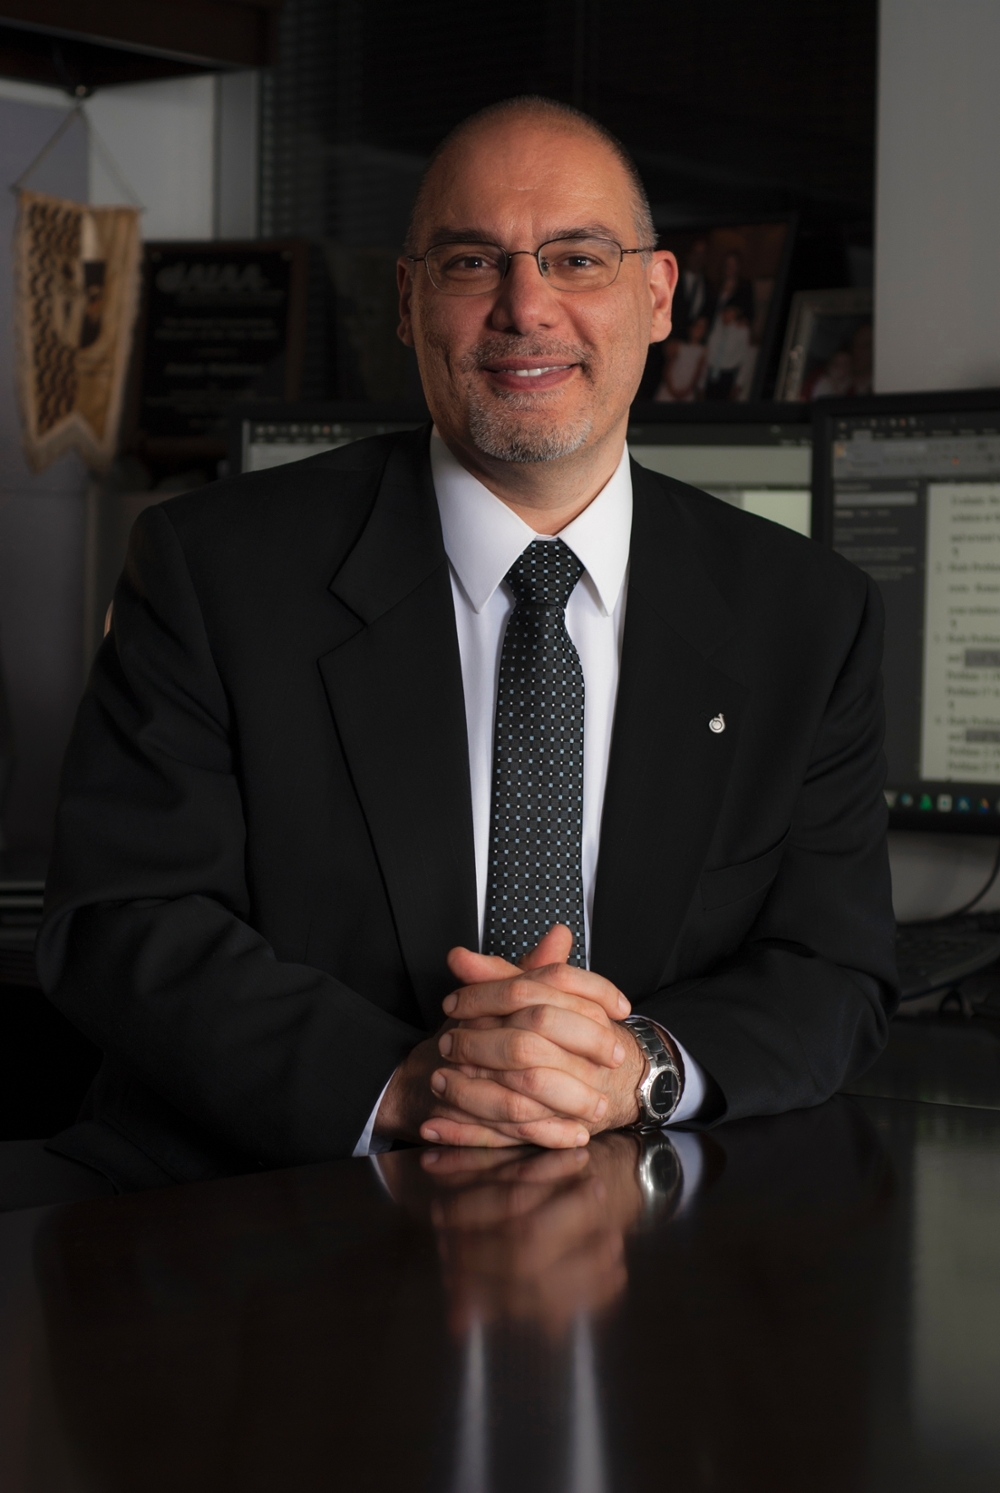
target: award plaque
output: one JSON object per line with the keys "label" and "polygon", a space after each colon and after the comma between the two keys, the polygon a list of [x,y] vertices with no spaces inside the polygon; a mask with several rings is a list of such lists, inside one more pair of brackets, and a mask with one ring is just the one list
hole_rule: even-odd
{"label": "award plaque", "polygon": [[134,356],[130,447],[154,459],[224,457],[226,450],[229,409],[234,403],[292,401],[300,394],[305,326],[307,247],[304,242],[243,240],[231,242],[151,242],[144,245],[143,303]]}

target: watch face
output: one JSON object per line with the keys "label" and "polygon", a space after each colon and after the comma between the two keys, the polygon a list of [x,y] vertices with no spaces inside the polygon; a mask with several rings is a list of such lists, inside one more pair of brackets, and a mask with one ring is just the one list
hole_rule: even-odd
{"label": "watch face", "polygon": [[651,1106],[658,1115],[668,1115],[674,1107],[677,1081],[674,1073],[669,1070],[665,1070],[656,1076],[649,1090],[649,1101]]}

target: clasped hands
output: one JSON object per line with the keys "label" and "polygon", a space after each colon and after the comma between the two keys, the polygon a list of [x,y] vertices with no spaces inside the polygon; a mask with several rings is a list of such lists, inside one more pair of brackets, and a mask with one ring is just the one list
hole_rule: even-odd
{"label": "clasped hands", "polygon": [[396,1070],[379,1107],[374,1133],[381,1137],[424,1141],[437,1145],[490,1147],[532,1144],[556,1150],[586,1145],[592,1134],[630,1124],[639,1116],[635,1094],[645,1072],[645,1059],[629,1030],[616,1024],[632,1009],[624,995],[603,976],[567,964],[573,936],[567,927],[556,924],[518,965],[464,948],[453,949],[447,958],[450,971],[463,984],[443,1001],[447,1022],[435,1036],[417,1046]]}

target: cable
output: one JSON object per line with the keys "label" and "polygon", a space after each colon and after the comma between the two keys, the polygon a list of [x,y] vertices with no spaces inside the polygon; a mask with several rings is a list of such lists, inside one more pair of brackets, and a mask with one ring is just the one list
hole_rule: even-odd
{"label": "cable", "polygon": [[919,920],[899,925],[901,927],[924,927],[945,924],[956,920],[971,911],[991,889],[1000,874],[1000,841],[989,876],[978,892],[969,900],[957,909],[937,917]]}
{"label": "cable", "polygon": [[9,188],[16,195],[27,180],[47,157],[75,120],[80,120],[87,135],[88,143],[92,144],[119,188],[134,207],[141,212],[146,209],[129,184],[111,152],[84,107],[85,97],[80,95],[67,113],[52,136]]}

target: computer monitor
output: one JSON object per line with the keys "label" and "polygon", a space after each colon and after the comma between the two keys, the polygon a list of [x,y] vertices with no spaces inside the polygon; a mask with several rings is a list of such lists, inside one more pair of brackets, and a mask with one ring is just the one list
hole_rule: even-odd
{"label": "computer monitor", "polygon": [[810,536],[812,499],[811,484],[812,438],[809,409],[806,405],[772,403],[641,404],[632,407],[628,431],[629,449],[636,462],[710,493],[727,502]]}
{"label": "computer monitor", "polygon": [[893,828],[1000,834],[1000,390],[931,395],[883,396],[815,405],[814,535],[866,571],[879,585],[887,614],[883,671],[886,710],[887,798]]}
{"label": "computer monitor", "polygon": [[406,405],[340,401],[334,402],[291,404],[257,404],[237,407],[230,417],[228,469],[231,474],[262,470],[321,453],[365,437],[416,428],[430,419],[426,410]]}
{"label": "computer monitor", "polygon": [[[635,404],[631,414],[628,437],[631,453],[640,464],[708,491],[722,499],[809,535],[811,510],[811,429],[806,406],[763,404],[682,406]],[[429,419],[427,413],[399,406],[333,403],[318,405],[248,406],[234,412],[230,440],[230,472],[255,471],[300,459],[370,435],[413,428]]]}

